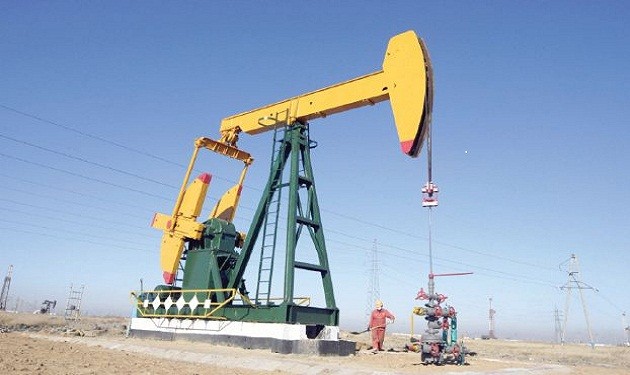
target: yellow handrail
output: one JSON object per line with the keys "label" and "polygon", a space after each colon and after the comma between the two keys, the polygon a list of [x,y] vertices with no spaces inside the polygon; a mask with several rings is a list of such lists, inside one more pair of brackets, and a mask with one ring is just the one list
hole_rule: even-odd
{"label": "yellow handrail", "polygon": [[[191,289],[169,290],[160,290],[144,291],[140,293],[133,291],[130,294],[139,314],[143,317],[182,318],[199,318],[225,320],[225,317],[217,316],[213,316],[217,311],[229,304],[238,297],[246,304],[254,308],[259,308],[249,298],[236,289],[227,288],[221,289]],[[153,302],[158,297],[159,305],[164,308],[165,312],[160,314],[147,312],[148,307],[153,303],[147,296],[152,296]],[[189,305],[194,297],[197,297],[197,301],[207,309],[212,309],[202,315],[195,315],[194,313],[198,306],[197,304],[193,308]],[[296,297],[293,301],[296,305],[305,306],[310,306],[311,297]],[[168,297],[161,297],[161,295],[171,295],[174,294],[179,295],[178,301],[172,301],[168,308],[166,308],[165,302]],[[212,301],[212,294],[227,293],[228,295],[223,302],[216,302]],[[180,298],[183,299],[182,308],[178,307],[178,313],[174,314],[168,312],[172,306],[176,306]],[[205,301],[200,301],[197,296],[200,294],[206,293]],[[188,307],[190,312],[186,314],[179,313],[184,307]],[[184,299],[184,295],[192,295],[188,302]],[[281,298],[270,298],[270,300],[284,300]],[[141,299],[143,295],[147,299]]]}

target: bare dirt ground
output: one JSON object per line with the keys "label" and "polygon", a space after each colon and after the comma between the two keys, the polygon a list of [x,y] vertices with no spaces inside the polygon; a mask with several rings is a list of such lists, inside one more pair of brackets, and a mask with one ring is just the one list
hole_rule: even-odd
{"label": "bare dirt ground", "polygon": [[58,316],[0,313],[0,374],[162,374],[166,373],[191,374],[229,373],[234,374],[408,374],[416,373],[433,374],[463,374],[467,375],[486,374],[602,374],[607,375],[630,374],[630,347],[598,347],[594,349],[584,345],[568,345],[562,346],[545,343],[517,342],[498,340],[469,340],[464,344],[477,355],[467,357],[467,366],[423,366],[419,354],[401,352],[409,337],[402,335],[387,335],[385,344],[393,351],[372,354],[367,348],[368,334],[354,335],[344,333],[343,338],[357,341],[360,348],[356,355],[345,357],[324,357],[301,355],[283,355],[264,350],[252,350],[185,341],[160,341],[125,337],[127,319],[118,317],[85,317],[77,324],[70,326]]}

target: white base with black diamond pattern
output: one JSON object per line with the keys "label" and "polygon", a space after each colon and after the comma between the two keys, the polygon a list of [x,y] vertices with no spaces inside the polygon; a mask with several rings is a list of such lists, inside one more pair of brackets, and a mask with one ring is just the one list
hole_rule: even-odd
{"label": "white base with black diamond pattern", "polygon": [[[139,318],[135,317],[131,319],[130,330],[172,333],[180,333],[206,335],[222,335],[252,337],[263,338],[271,338],[285,340],[308,340],[306,332],[306,325],[300,324],[268,323],[262,323],[235,321],[225,321],[193,319]],[[335,341],[339,340],[339,326],[325,326],[316,338],[322,340],[331,340]]]}

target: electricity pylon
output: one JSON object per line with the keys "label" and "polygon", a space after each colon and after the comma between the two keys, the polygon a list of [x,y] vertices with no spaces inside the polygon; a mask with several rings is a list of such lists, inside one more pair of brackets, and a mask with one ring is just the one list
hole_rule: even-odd
{"label": "electricity pylon", "polygon": [[492,308],[492,297],[490,297],[489,300],[489,332],[488,337],[491,339],[496,339],[495,332],[495,316],[496,312],[497,311]]}
{"label": "electricity pylon", "polygon": [[81,304],[85,286],[83,284],[77,291],[71,283],[66,307],[64,317],[66,321],[76,321],[80,320],[81,316]]}
{"label": "electricity pylon", "polygon": [[378,248],[377,240],[375,239],[371,250],[368,259],[369,263],[368,265],[369,269],[367,298],[366,303],[366,317],[369,317],[374,307],[374,302],[380,298],[379,273]]}
{"label": "electricity pylon", "polygon": [[558,309],[556,305],[554,308],[554,316],[555,342],[557,343],[561,343],[562,337],[562,329],[561,318],[562,314]]}
{"label": "electricity pylon", "polygon": [[626,321],[626,315],[625,310],[622,314],[622,323],[625,335],[625,340],[626,338],[625,345],[626,346],[630,346],[630,325],[629,327]]}
{"label": "electricity pylon", "polygon": [[594,348],[594,342],[587,309],[582,290],[585,289],[598,290],[579,280],[579,266],[576,254],[572,254],[570,259],[564,263],[569,262],[568,271],[568,282],[559,289],[566,290],[566,296],[563,328],[562,326],[561,344],[565,344],[567,322],[568,318],[571,299],[571,292],[574,288],[578,290],[586,322],[589,338],[589,342],[592,348]]}
{"label": "electricity pylon", "polygon": [[4,281],[0,295],[0,311],[2,311],[6,310],[7,306],[7,302],[8,298],[12,275],[13,266],[11,264],[8,269],[8,271],[7,275],[4,280]]}

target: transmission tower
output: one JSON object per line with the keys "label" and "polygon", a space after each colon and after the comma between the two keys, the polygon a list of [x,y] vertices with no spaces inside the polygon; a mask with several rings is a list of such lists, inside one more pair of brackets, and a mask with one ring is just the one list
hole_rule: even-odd
{"label": "transmission tower", "polygon": [[570,259],[566,262],[569,262],[568,271],[568,281],[560,289],[566,290],[566,296],[563,327],[562,328],[561,343],[564,344],[566,339],[566,330],[570,304],[571,300],[571,293],[574,288],[578,290],[586,322],[589,339],[589,343],[593,349],[594,347],[594,342],[589,319],[587,308],[582,290],[587,289],[598,290],[580,280],[579,279],[579,266],[576,254],[572,254]]}
{"label": "transmission tower", "polygon": [[7,303],[9,292],[11,281],[13,266],[9,264],[7,276],[4,279],[4,281],[2,289],[0,295],[0,311],[4,311],[7,307]]}
{"label": "transmission tower", "polygon": [[367,258],[369,263],[368,266],[369,271],[368,282],[367,298],[366,303],[366,317],[369,317],[374,307],[374,302],[380,298],[379,273],[378,246],[377,240],[375,239],[372,247]]}
{"label": "transmission tower", "polygon": [[81,316],[81,306],[82,298],[84,290],[84,284],[78,290],[73,288],[71,283],[69,294],[65,311],[64,316],[65,320],[70,321],[76,321],[80,320]]}
{"label": "transmission tower", "polygon": [[489,301],[489,332],[488,337],[491,339],[496,339],[495,332],[495,316],[496,312],[497,311],[492,308],[492,299],[490,296]]}
{"label": "transmission tower", "polygon": [[561,319],[562,313],[558,310],[557,306],[555,306],[554,310],[554,314],[555,342],[557,343],[561,343],[562,337],[562,328]]}
{"label": "transmission tower", "polygon": [[625,336],[625,346],[630,346],[630,325],[629,327],[626,321],[626,315],[625,310],[622,314],[622,324]]}

